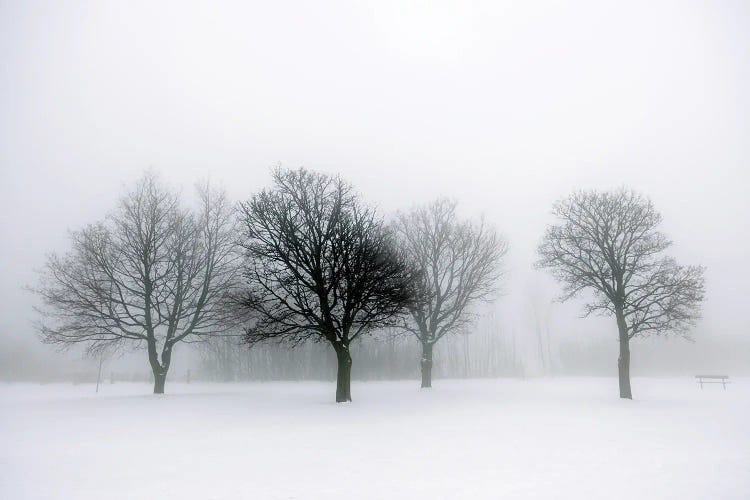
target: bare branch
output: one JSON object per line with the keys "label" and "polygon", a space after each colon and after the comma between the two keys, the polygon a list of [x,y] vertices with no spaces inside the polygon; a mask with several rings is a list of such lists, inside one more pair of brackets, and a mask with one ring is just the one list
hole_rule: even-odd
{"label": "bare branch", "polygon": [[259,193],[239,207],[243,236],[242,244],[246,258],[243,273],[247,288],[237,301],[253,313],[254,323],[247,330],[246,341],[252,343],[272,339],[281,340],[295,345],[312,338],[324,339],[336,346],[348,347],[351,340],[376,328],[393,324],[412,299],[411,276],[383,224],[374,211],[361,203],[350,185],[337,177],[314,173],[304,169],[293,170],[274,169],[274,188]]}
{"label": "bare branch", "polygon": [[617,316],[621,339],[640,335],[674,333],[685,334],[700,316],[700,305],[704,296],[703,267],[681,267],[673,259],[659,255],[672,244],[657,228],[662,220],[650,200],[630,190],[620,189],[612,192],[580,191],[555,204],[553,211],[559,222],[547,229],[538,250],[540,256],[537,267],[549,270],[563,285],[563,301],[589,290],[593,292],[593,300],[585,306],[584,315],[597,312]]}
{"label": "bare branch", "polygon": [[166,374],[170,364],[172,349],[176,343],[197,337],[221,333],[236,323],[232,309],[222,308],[222,300],[238,285],[238,255],[233,239],[235,231],[232,211],[224,194],[205,185],[199,188],[200,208],[194,213],[181,207],[177,195],[161,184],[155,174],[148,172],[120,201],[118,207],[101,222],[71,233],[72,249],[65,256],[50,255],[40,277],[39,286],[34,289],[43,299],[42,318],[37,328],[44,341],[61,345],[85,343],[91,351],[127,341],[146,342],[154,374]]}
{"label": "bare branch", "polygon": [[422,272],[417,280],[418,300],[413,303],[409,320],[402,322],[401,328],[413,332],[424,345],[432,345],[445,335],[465,328],[472,320],[471,307],[479,302],[490,300],[496,291],[497,284],[502,274],[501,262],[507,251],[507,243],[482,221],[475,224],[457,219],[455,201],[442,198],[426,206],[416,208],[407,213],[399,214],[395,226],[401,245],[408,257],[411,265]]}

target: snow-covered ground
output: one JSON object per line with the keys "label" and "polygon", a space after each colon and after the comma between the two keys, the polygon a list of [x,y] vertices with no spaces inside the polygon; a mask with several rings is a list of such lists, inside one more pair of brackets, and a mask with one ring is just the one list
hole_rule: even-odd
{"label": "snow-covered ground", "polygon": [[619,401],[615,378],[563,378],[526,380],[436,380],[434,390],[418,390],[418,381],[353,383],[354,404],[332,404],[333,383],[167,384],[167,396],[152,396],[146,384],[106,384],[97,396],[92,385],[0,385],[0,499],[152,499],[427,498],[678,499],[750,499],[750,379],[735,379],[726,391],[714,384],[701,391],[692,379],[633,379],[634,401]]}

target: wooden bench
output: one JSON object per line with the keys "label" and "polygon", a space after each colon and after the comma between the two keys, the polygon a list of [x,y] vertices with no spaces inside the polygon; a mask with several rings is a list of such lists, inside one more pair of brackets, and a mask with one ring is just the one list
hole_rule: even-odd
{"label": "wooden bench", "polygon": [[695,377],[700,385],[701,389],[703,389],[703,384],[714,383],[721,383],[725,391],[726,388],[726,384],[730,383],[728,379],[729,379],[729,375],[696,375]]}

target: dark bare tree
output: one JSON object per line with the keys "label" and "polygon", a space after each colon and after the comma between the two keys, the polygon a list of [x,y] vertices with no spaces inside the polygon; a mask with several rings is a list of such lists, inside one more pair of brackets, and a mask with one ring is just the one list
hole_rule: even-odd
{"label": "dark bare tree", "polygon": [[43,341],[64,346],[85,344],[90,352],[117,348],[126,344],[145,345],[154,377],[154,393],[162,393],[176,343],[199,341],[209,335],[219,334],[232,326],[231,309],[222,308],[223,299],[237,282],[238,254],[234,241],[233,212],[224,194],[205,185],[198,187],[200,206],[195,212],[182,208],[176,193],[163,186],[153,173],[148,173],[120,200],[119,205],[105,220],[71,233],[72,250],[64,256],[51,255],[41,273],[39,285],[34,289],[42,298],[42,320],[37,325]]}
{"label": "dark bare tree", "polygon": [[295,345],[310,339],[329,342],[337,355],[338,365],[336,402],[351,401],[350,381],[352,360],[349,347],[352,340],[376,328],[392,325],[413,298],[412,277],[376,212],[361,203],[350,185],[339,178],[309,171],[276,169],[273,173],[275,186],[258,194],[240,206],[246,254],[244,274],[249,289],[240,302],[249,309],[256,321],[247,331],[246,340],[250,343],[274,339]]}
{"label": "dark bare tree", "polygon": [[585,306],[584,317],[596,312],[614,316],[618,327],[620,352],[618,362],[620,398],[632,399],[630,379],[630,339],[639,336],[673,333],[687,335],[689,329],[700,316],[700,306],[704,296],[704,269],[699,266],[680,266],[674,260],[661,254],[672,244],[657,228],[662,219],[649,199],[633,191],[622,188],[611,192],[580,191],[556,203],[552,210],[559,222],[548,228],[538,249],[540,258],[536,266],[549,270],[564,286],[563,301],[581,294],[585,290],[593,292],[593,300]]}
{"label": "dark bare tree", "polygon": [[421,371],[423,388],[431,387],[434,344],[447,334],[464,330],[474,318],[472,306],[491,298],[501,275],[501,261],[507,251],[507,242],[482,221],[474,223],[457,219],[456,202],[446,199],[439,199],[429,205],[416,208],[407,213],[399,214],[395,226],[401,245],[412,267],[420,271],[417,286],[417,300],[412,303],[409,312],[400,325],[402,329],[415,335],[422,345]]}

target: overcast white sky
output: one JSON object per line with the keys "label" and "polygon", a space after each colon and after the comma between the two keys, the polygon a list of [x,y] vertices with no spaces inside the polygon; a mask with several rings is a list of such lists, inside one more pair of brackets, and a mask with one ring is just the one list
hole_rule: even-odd
{"label": "overcast white sky", "polygon": [[445,194],[458,198],[465,214],[484,214],[511,240],[510,281],[502,306],[506,312],[523,302],[529,282],[552,284],[529,269],[553,201],[576,188],[630,186],[650,196],[664,215],[664,229],[675,242],[673,252],[682,262],[707,265],[708,295],[702,333],[747,336],[750,292],[750,200],[750,3],[745,1],[415,2],[152,2],[0,1],[0,335],[30,335],[31,299],[20,287],[32,283],[46,252],[66,249],[66,230],[97,220],[112,207],[122,188],[151,166],[188,193],[193,182],[205,176],[224,184],[234,199],[245,198],[269,182],[268,168],[275,164],[337,172],[351,180],[367,199],[389,212]]}

